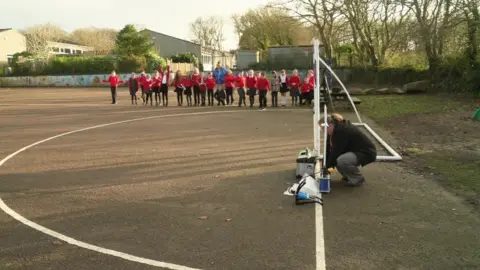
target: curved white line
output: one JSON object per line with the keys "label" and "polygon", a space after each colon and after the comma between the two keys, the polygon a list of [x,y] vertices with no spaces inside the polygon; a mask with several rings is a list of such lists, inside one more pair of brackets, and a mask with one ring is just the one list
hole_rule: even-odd
{"label": "curved white line", "polygon": [[[73,245],[101,253],[121,258],[127,260],[152,266],[161,267],[174,270],[200,270],[195,268],[158,261],[136,256],[121,252],[89,244],[75,239],[49,229],[34,222],[29,220],[18,213],[5,204],[3,200],[0,197],[0,209],[18,221],[36,230]],[[133,119],[115,122],[79,129],[53,136],[43,140],[36,142],[24,147],[9,155],[0,161],[0,166],[4,165],[9,160],[24,151],[35,146],[57,138],[71,134],[98,128],[119,124],[156,118],[162,118],[178,116],[226,113],[243,112],[247,112],[250,110],[233,110],[231,111],[197,112],[193,113],[187,113],[163,115],[153,116]]]}

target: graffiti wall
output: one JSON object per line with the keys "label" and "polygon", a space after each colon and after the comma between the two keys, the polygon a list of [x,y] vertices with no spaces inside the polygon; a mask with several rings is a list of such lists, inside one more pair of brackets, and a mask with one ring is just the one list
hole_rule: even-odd
{"label": "graffiti wall", "polygon": [[[36,76],[14,77],[0,77],[0,87],[101,87],[108,86],[108,83],[104,83],[101,81],[108,79],[109,74],[105,74],[101,75],[85,75],[53,76]],[[121,80],[127,81],[130,76],[130,72],[129,74],[117,74]]]}

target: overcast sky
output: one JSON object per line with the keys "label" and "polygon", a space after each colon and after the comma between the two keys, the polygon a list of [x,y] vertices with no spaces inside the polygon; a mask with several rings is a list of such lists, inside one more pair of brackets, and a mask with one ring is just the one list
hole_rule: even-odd
{"label": "overcast sky", "polygon": [[226,38],[225,49],[236,48],[237,40],[231,19],[231,15],[244,12],[250,8],[254,8],[268,3],[268,0],[176,0],[172,1],[162,0],[141,0],[137,1],[117,0],[8,0],[0,0],[0,28],[9,28],[22,29],[37,24],[51,23],[58,25],[69,32],[77,28],[90,27],[107,27],[119,30],[126,24],[137,24],[158,32],[184,39],[190,40],[189,23],[199,16],[207,16],[216,15],[224,17],[226,24],[224,28]]}

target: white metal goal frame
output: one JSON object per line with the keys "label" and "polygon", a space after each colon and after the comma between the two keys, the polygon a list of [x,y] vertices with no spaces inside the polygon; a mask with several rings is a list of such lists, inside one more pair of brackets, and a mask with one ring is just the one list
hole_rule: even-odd
{"label": "white metal goal frame", "polygon": [[[318,124],[321,116],[320,95],[320,68],[322,64],[325,67],[340,85],[343,90],[346,94],[354,110],[358,120],[354,125],[365,128],[379,144],[383,146],[387,150],[390,155],[377,155],[376,161],[401,161],[402,157],[378,135],[368,124],[363,122],[361,119],[357,109],[348,91],[340,79],[326,62],[320,57],[319,41],[314,39],[313,58],[315,69],[314,105],[314,115],[313,119],[314,125],[314,148],[317,154],[321,153],[320,149],[322,138],[323,138],[323,154],[318,156],[318,158],[323,160],[324,167],[327,159],[323,158],[326,154],[326,147],[327,133],[325,128],[323,136],[321,135],[320,128]],[[326,125],[327,121],[327,105],[325,101],[323,109],[324,122],[322,126]]]}

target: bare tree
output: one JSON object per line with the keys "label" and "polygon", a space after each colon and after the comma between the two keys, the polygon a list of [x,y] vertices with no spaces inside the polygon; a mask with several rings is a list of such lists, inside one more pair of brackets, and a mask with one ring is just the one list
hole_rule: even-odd
{"label": "bare tree", "polygon": [[352,42],[357,52],[364,60],[375,66],[385,63],[386,52],[390,49],[393,41],[399,33],[410,10],[402,5],[390,0],[344,0],[341,6],[340,10],[350,24],[352,35]]}
{"label": "bare tree", "polygon": [[221,51],[223,48],[223,43],[225,40],[223,29],[224,23],[223,18],[213,16],[206,18],[199,17],[193,21],[190,25],[190,32],[193,37],[192,41],[206,47],[212,48]]}
{"label": "bare tree", "polygon": [[277,7],[269,6],[259,8],[250,10],[241,15],[234,15],[233,18],[235,29],[239,37],[239,46],[243,49],[252,49],[264,51],[271,45],[302,45],[310,43],[313,36],[310,27],[304,27],[300,21],[292,17],[284,10]]}
{"label": "bare tree", "polygon": [[59,27],[55,25],[49,24],[44,24],[42,25],[37,25],[26,29],[21,32],[26,36],[27,44],[27,51],[31,52],[38,55],[42,57],[47,57],[50,50],[48,46],[48,42],[57,42],[68,38],[68,34],[64,30]]}
{"label": "bare tree", "polygon": [[334,36],[334,27],[340,18],[341,14],[338,12],[339,6],[338,2],[322,0],[282,0],[271,4],[286,11],[295,18],[312,25],[316,28],[319,37],[324,47],[326,56],[327,58],[331,58],[333,53],[333,44],[332,39]]}
{"label": "bare tree", "polygon": [[467,36],[468,40],[467,51],[467,55],[472,65],[476,61],[480,47],[480,15],[478,2],[474,0],[461,0],[461,7],[467,26]]}
{"label": "bare tree", "polygon": [[446,32],[454,26],[452,19],[459,9],[459,1],[453,0],[402,0],[403,4],[412,11],[418,25],[418,29],[423,47],[428,60],[431,75],[435,75],[437,68],[440,63],[441,57],[443,54]]}
{"label": "bare tree", "polygon": [[94,48],[93,55],[103,55],[107,54],[114,48],[117,31],[113,29],[103,28],[83,28],[81,29],[77,29],[72,32],[70,36],[73,42],[77,43],[81,45],[92,47]]}

